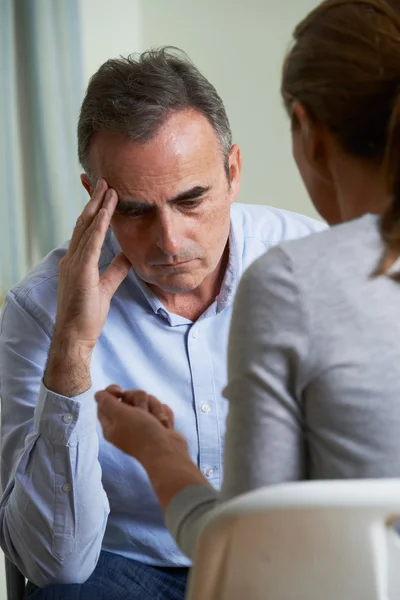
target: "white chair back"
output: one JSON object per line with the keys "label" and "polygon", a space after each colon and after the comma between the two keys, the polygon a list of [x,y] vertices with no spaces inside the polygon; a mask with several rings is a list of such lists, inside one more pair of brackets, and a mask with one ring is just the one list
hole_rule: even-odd
{"label": "white chair back", "polygon": [[261,489],[241,496],[217,508],[204,525],[197,546],[187,594],[187,600],[400,600],[400,540],[394,528],[396,517],[400,518],[400,480],[344,480],[284,484]]}

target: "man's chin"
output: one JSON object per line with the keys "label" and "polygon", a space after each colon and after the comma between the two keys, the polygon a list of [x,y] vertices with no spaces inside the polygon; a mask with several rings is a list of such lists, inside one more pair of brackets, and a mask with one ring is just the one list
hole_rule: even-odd
{"label": "man's chin", "polygon": [[155,287],[165,293],[171,294],[188,293],[195,290],[202,282],[204,278],[198,272],[196,275],[188,273],[178,273],[174,273],[166,274],[162,276],[143,278],[150,288]]}

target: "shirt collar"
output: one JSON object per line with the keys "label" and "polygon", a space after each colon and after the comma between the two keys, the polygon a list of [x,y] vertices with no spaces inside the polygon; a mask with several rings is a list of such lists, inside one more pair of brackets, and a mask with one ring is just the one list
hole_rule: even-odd
{"label": "shirt collar", "polygon": [[239,270],[238,249],[233,228],[231,222],[231,226],[229,236],[229,254],[228,263],[223,281],[222,283],[220,292],[216,299],[216,310],[217,314],[232,304],[234,295],[237,287],[240,276]]}

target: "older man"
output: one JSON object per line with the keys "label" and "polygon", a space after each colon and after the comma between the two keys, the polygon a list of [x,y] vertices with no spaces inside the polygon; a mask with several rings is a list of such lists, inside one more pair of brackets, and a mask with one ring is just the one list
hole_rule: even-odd
{"label": "older man", "polygon": [[2,398],[2,482],[4,491],[0,511],[1,547],[29,580],[28,599],[97,599],[170,600],[183,599],[189,561],[181,554],[165,528],[162,514],[143,467],[105,441],[97,420],[94,392],[117,380],[125,388],[143,388],[164,399],[175,413],[176,426],[187,438],[192,459],[216,488],[220,485],[226,405],[221,393],[226,381],[226,348],[234,292],[243,270],[272,244],[321,229],[322,225],[306,217],[267,207],[233,204],[240,187],[241,156],[238,146],[232,144],[228,118],[218,93],[182,53],[163,48],[135,57],[107,61],[91,79],[81,110],[78,131],[79,156],[84,169],[82,181],[91,198],[76,225],[70,243],[53,251],[8,295],[2,315],[0,341],[0,394]]}

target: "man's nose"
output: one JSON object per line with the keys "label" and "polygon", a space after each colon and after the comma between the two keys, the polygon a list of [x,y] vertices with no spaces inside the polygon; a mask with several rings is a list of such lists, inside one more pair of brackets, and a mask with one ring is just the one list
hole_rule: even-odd
{"label": "man's nose", "polygon": [[182,221],[182,216],[178,215],[174,215],[171,210],[169,213],[160,215],[157,224],[157,235],[156,242],[158,247],[162,250],[164,254],[171,256],[178,255],[180,250],[182,237],[181,232]]}

